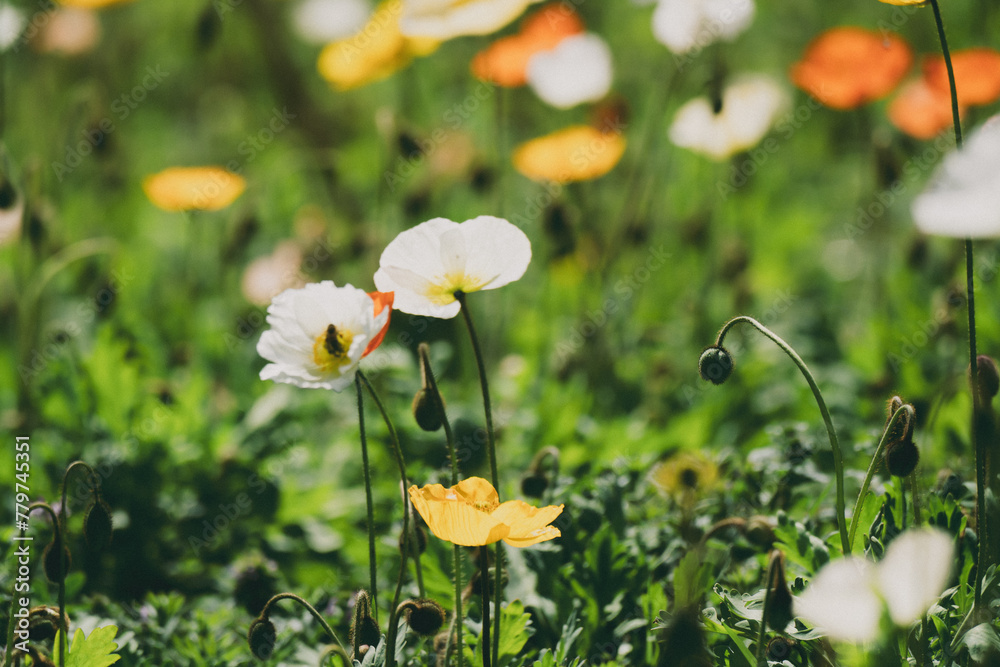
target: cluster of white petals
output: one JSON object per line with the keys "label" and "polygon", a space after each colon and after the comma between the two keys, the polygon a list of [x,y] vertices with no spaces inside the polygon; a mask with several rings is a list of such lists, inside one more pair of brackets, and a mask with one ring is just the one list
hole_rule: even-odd
{"label": "cluster of white petals", "polygon": [[444,40],[465,35],[480,35],[493,33],[511,22],[523,13],[528,6],[538,0],[403,0],[400,27],[402,34],[408,37],[418,37]]}
{"label": "cluster of white petals", "polygon": [[991,118],[982,126],[968,136],[962,148],[947,155],[939,166],[926,190],[914,199],[912,213],[916,226],[925,233],[960,238],[986,238],[1000,236],[1000,115]]}
{"label": "cluster of white petals", "polygon": [[954,548],[950,535],[938,529],[915,529],[904,532],[891,542],[882,561],[876,564],[863,559],[847,557],[830,563],[823,568],[795,604],[796,614],[834,639],[855,642],[868,642],[877,639],[880,633],[880,621],[885,609],[896,626],[905,627],[920,619],[946,588],[954,561]]}
{"label": "cluster of white petals", "polygon": [[331,281],[307,284],[304,288],[287,290],[276,297],[268,308],[267,322],[271,328],[263,333],[257,345],[258,354],[271,362],[261,370],[260,379],[292,384],[307,388],[322,388],[340,392],[353,382],[358,365],[370,344],[388,322],[390,308],[385,308],[376,316],[374,299],[364,291],[349,285],[338,287]]}
{"label": "cluster of white petals", "polygon": [[435,218],[403,232],[390,242],[381,255],[379,269],[373,278],[377,289],[384,292],[395,292],[394,308],[407,313],[440,318],[451,318],[458,314],[461,307],[453,295],[458,291],[466,293],[497,288],[519,279],[524,273],[531,259],[530,242],[524,232],[506,220],[490,216],[481,216],[459,223],[442,218]]}
{"label": "cluster of white petals", "polygon": [[721,40],[730,41],[748,28],[754,19],[755,9],[754,0],[660,0],[653,14],[653,31],[655,38],[676,54],[683,54]]}
{"label": "cluster of white petals", "polygon": [[364,0],[303,0],[294,7],[292,18],[295,30],[304,41],[315,44],[323,44],[347,38],[359,32],[364,26],[372,12],[372,7]]}
{"label": "cluster of white petals", "polygon": [[556,108],[567,109],[582,103],[596,101],[606,96],[611,87],[613,75],[612,59],[610,48],[600,36],[592,33],[587,33],[567,37],[559,42],[555,48],[537,53],[529,59],[527,70],[527,82],[537,95],[548,104]]}
{"label": "cluster of white petals", "polygon": [[764,137],[788,104],[788,95],[776,81],[764,75],[747,75],[735,81],[722,92],[720,109],[716,110],[708,97],[695,98],[684,104],[677,112],[669,130],[669,137],[674,144],[706,155],[717,160],[722,160],[740,151],[753,147]]}

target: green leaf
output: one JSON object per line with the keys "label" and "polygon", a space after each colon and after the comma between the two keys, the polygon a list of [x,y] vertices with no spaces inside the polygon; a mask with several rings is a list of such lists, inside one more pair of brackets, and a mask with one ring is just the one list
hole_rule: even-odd
{"label": "green leaf", "polygon": [[995,629],[987,622],[974,627],[966,633],[962,640],[968,648],[971,659],[977,663],[986,663],[988,659],[1000,656],[1000,636]]}
{"label": "green leaf", "polygon": [[[111,654],[119,647],[113,640],[117,633],[117,627],[112,625],[97,628],[92,631],[89,637],[85,637],[83,630],[77,629],[73,637],[65,662],[66,667],[108,667],[118,661],[121,656]],[[61,636],[57,631],[54,646],[60,646]],[[58,648],[53,655],[55,659],[58,655]]]}
{"label": "green leaf", "polygon": [[705,592],[710,586],[714,578],[712,574],[712,564],[704,559],[697,550],[692,550],[682,557],[673,574],[675,598],[675,607],[680,608],[699,603]]}

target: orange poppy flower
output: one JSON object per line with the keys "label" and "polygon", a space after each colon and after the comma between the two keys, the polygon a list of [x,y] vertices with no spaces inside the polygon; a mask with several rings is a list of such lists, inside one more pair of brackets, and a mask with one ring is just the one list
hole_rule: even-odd
{"label": "orange poppy flower", "polygon": [[512,500],[500,504],[497,492],[487,480],[479,477],[470,477],[448,489],[436,483],[419,488],[414,485],[409,488],[410,500],[435,536],[461,546],[483,546],[502,540],[510,546],[525,547],[561,536],[559,529],[549,525],[563,510],[563,505],[538,508],[519,500]]}
{"label": "orange poppy flower", "polygon": [[86,9],[98,9],[117,4],[121,4],[131,0],[59,0],[59,3],[65,6],[70,7]]}
{"label": "orange poppy flower", "polygon": [[500,39],[476,55],[471,64],[472,73],[479,79],[490,81],[504,87],[515,87],[525,85],[528,62],[534,54],[555,48],[564,38],[584,32],[584,26],[577,13],[563,3],[553,3],[530,15],[523,23],[521,30],[518,34]]}
{"label": "orange poppy flower", "polygon": [[[1000,98],[1000,52],[987,48],[975,48],[954,52],[951,57],[955,76],[957,97],[960,106],[989,104]],[[923,75],[928,84],[950,96],[950,87],[944,58],[938,55],[925,57],[923,64]]]}
{"label": "orange poppy flower", "polygon": [[217,166],[203,166],[201,167],[172,167],[155,174],[147,176],[143,181],[142,186],[147,196],[154,205],[166,211],[204,210],[217,210],[227,207],[242,194],[246,186],[246,180],[239,175]]}
{"label": "orange poppy flower", "polygon": [[382,342],[388,329],[389,325],[394,297],[394,292],[382,292],[377,291],[368,293],[374,302],[374,312],[376,319],[384,309],[388,309],[386,320],[382,328],[371,340],[362,355],[363,358],[374,351]]}
{"label": "orange poppy flower", "polygon": [[625,151],[626,141],[619,132],[603,132],[593,127],[580,125],[567,128],[529,141],[519,146],[513,154],[514,167],[523,175],[534,180],[561,183],[595,179],[607,173],[618,163]]}
{"label": "orange poppy flower", "polygon": [[912,64],[912,51],[901,38],[891,33],[882,34],[855,27],[839,27],[824,32],[808,46],[802,60],[792,66],[790,74],[792,81],[822,103],[835,109],[852,109],[885,96],[897,85]]}
{"label": "orange poppy flower", "polygon": [[926,79],[922,78],[910,82],[904,85],[888,107],[888,117],[895,126],[904,132],[918,139],[927,140],[936,137],[939,133],[952,126],[953,122],[950,93],[929,84]]}

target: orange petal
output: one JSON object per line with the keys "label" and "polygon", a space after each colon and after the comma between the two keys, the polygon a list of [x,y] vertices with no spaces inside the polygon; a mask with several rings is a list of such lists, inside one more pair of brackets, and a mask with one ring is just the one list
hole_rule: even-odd
{"label": "orange petal", "polygon": [[[990,104],[1000,98],[1000,52],[987,48],[975,48],[954,52],[951,57],[955,76],[957,98],[961,106]],[[923,60],[923,74],[929,85],[950,96],[950,87],[945,63],[942,56],[929,56]]]}
{"label": "orange petal", "polygon": [[855,27],[839,27],[824,32],[808,46],[802,60],[791,67],[790,75],[793,82],[825,105],[839,109],[850,109],[886,96],[897,85],[912,63],[912,53],[907,44],[895,34],[874,32]]}
{"label": "orange petal", "polygon": [[561,536],[559,529],[548,525],[563,512],[563,505],[538,508],[519,500],[511,500],[502,504],[492,513],[491,517],[509,526],[510,530],[509,534],[503,539],[506,544],[517,547],[524,547]]}
{"label": "orange petal", "polygon": [[925,140],[932,139],[944,130],[952,126],[953,121],[950,94],[928,84],[926,80],[922,78],[905,84],[888,108],[888,115],[891,122],[902,131],[916,138]]}
{"label": "orange petal", "polygon": [[507,536],[510,531],[509,527],[495,519],[485,512],[474,508],[455,492],[455,488],[447,489],[438,483],[419,488],[414,485],[409,488],[409,494],[414,507],[425,521],[433,534],[441,539],[463,546],[481,546],[493,543]]}
{"label": "orange petal", "polygon": [[381,330],[377,333],[369,343],[364,352],[362,357],[366,356],[375,350],[382,342],[389,327],[391,316],[391,309],[394,298],[394,292],[380,292],[376,291],[368,293],[374,302],[374,313],[376,317],[385,309],[389,309],[385,323]]}
{"label": "orange petal", "polygon": [[218,210],[228,206],[243,193],[247,182],[239,175],[221,167],[211,166],[203,167],[173,167],[146,177],[142,184],[144,191],[152,203],[163,210],[172,211],[199,210]]}
{"label": "orange petal", "polygon": [[621,134],[613,132],[602,132],[590,126],[573,126],[527,142],[518,147],[513,154],[514,167],[521,173],[534,180],[562,183],[598,178],[611,170],[621,158],[625,149],[625,141]]}

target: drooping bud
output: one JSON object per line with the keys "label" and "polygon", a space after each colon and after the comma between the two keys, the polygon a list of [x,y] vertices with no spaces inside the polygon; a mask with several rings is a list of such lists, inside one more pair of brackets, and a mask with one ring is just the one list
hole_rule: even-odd
{"label": "drooping bud", "polygon": [[[63,582],[71,566],[71,555],[68,547],[62,544],[62,540],[58,535],[43,549],[43,570],[47,579],[53,583]],[[60,569],[60,551],[62,554],[62,566]]]}
{"label": "drooping bud", "polygon": [[276,641],[276,630],[272,621],[265,615],[254,620],[251,624],[248,633],[248,641],[252,654],[257,658],[261,660],[268,660],[273,653]]}
{"label": "drooping bud", "polygon": [[261,559],[243,565],[237,572],[233,594],[233,599],[250,614],[257,615],[262,612],[266,604],[277,592],[278,579],[274,573],[276,567],[269,561]]}
{"label": "drooping bud", "polygon": [[436,634],[444,624],[446,616],[444,609],[434,600],[425,598],[406,601],[400,605],[400,610],[406,614],[407,622],[411,630],[423,636],[431,636]]}
{"label": "drooping bud", "polygon": [[362,655],[361,646],[377,646],[381,638],[381,634],[378,624],[375,620],[372,613],[371,599],[368,592],[362,589],[358,593],[356,598],[353,619],[350,634],[350,641],[352,645],[353,657],[358,658]]}
{"label": "drooping bud", "polygon": [[433,378],[429,357],[429,348],[426,343],[421,343],[418,347],[418,353],[421,376],[421,387],[416,393],[413,400],[412,409],[415,420],[421,429],[428,432],[434,432],[442,427],[443,421],[444,400],[440,393],[435,391],[436,384],[432,382]]}
{"label": "drooping bud", "polygon": [[772,550],[768,570],[769,576],[766,592],[767,624],[773,630],[780,632],[784,631],[788,624],[794,617],[792,606],[793,602],[791,593],[787,585],[784,564],[784,555],[781,551]]}
{"label": "drooping bud", "polygon": [[537,452],[533,458],[529,468],[522,479],[521,484],[522,493],[526,496],[540,499],[550,484],[545,463],[551,461],[551,472],[554,477],[558,477],[559,469],[559,450],[553,446],[547,446]]}
{"label": "drooping bud", "polygon": [[530,473],[521,478],[521,490],[523,495],[527,497],[537,498],[541,498],[548,486],[548,479],[543,473]]}
{"label": "drooping bud", "polygon": [[770,549],[773,545],[776,539],[773,521],[766,516],[754,515],[747,522],[745,534],[748,541],[756,546],[766,549]]}
{"label": "drooping bud", "polygon": [[95,500],[86,513],[84,523],[84,533],[87,543],[97,549],[103,549],[110,545],[112,539],[113,523],[110,509],[100,496],[99,492],[95,492]]}
{"label": "drooping bud", "polygon": [[[912,411],[912,405],[909,405],[910,410],[903,413],[887,433],[884,454],[886,465],[890,473],[895,476],[904,477],[913,472],[919,460],[919,453],[913,441],[914,431],[914,419]],[[893,397],[888,404],[889,418],[905,404],[899,397]]]}
{"label": "drooping bud", "polygon": [[[29,639],[33,642],[41,643],[53,639],[60,628],[59,619],[59,611],[57,607],[47,606],[37,606],[29,609]],[[68,628],[69,624],[68,616],[63,615],[63,626]]]}
{"label": "drooping bud", "polygon": [[986,355],[977,355],[977,379],[979,400],[984,404],[988,404],[992,398],[996,396],[1000,390],[1000,371],[995,360]]}
{"label": "drooping bud", "polygon": [[724,348],[720,346],[712,346],[704,350],[699,360],[699,373],[702,379],[720,385],[726,381],[731,374],[734,367],[734,362],[729,352]]}

